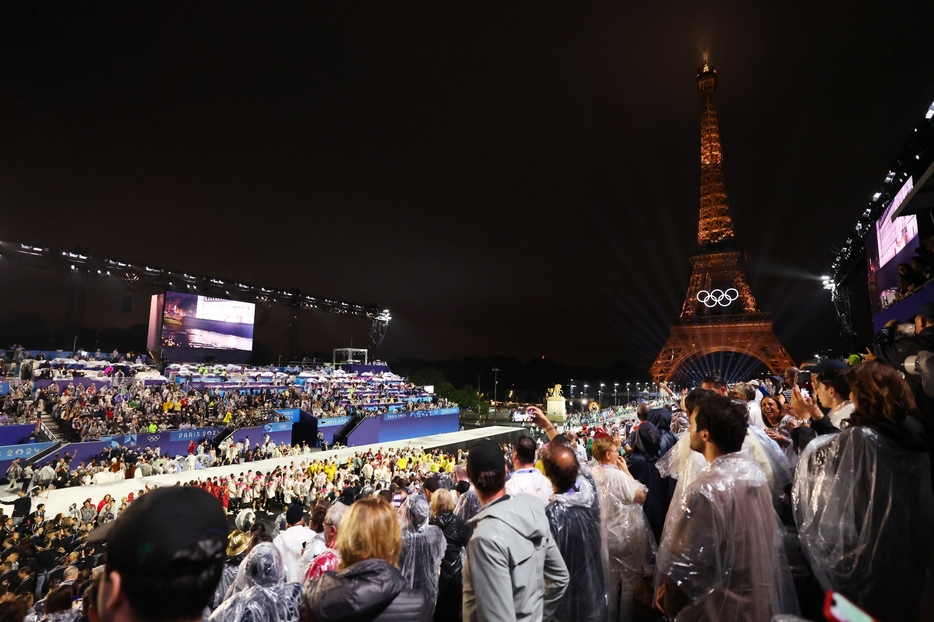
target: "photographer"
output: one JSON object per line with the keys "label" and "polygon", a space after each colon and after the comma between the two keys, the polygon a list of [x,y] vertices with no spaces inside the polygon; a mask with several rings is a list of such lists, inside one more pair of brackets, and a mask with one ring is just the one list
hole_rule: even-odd
{"label": "photographer", "polygon": [[912,336],[909,325],[907,335],[902,335],[897,320],[890,321],[875,337],[871,353],[874,358],[891,366],[903,373],[912,391],[925,428],[929,435],[934,431],[934,400],[925,393],[922,387],[921,376],[908,374],[904,367],[905,359],[924,350],[934,352],[934,302],[927,302],[920,305],[913,319],[914,334]]}

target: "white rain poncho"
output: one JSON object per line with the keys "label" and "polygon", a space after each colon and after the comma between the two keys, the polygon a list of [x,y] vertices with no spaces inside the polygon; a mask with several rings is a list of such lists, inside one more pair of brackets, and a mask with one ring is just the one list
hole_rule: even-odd
{"label": "white rain poncho", "polygon": [[286,576],[285,567],[278,549],[270,543],[261,543],[252,550],[242,562],[236,578],[228,591],[224,601],[211,615],[210,622],[297,622],[299,618],[299,610],[301,595],[301,584],[285,582]]}
{"label": "white rain poncho", "polygon": [[[921,445],[908,449],[923,435],[918,424],[911,420],[903,423],[850,427],[837,434],[820,436],[810,442],[800,456],[793,491],[794,510],[801,546],[822,588],[840,592],[879,620],[918,620],[918,602],[925,585],[925,573],[932,556],[932,530],[934,526],[934,495],[931,488],[929,457]],[[912,423],[918,428],[916,435],[910,431]],[[893,433],[882,434],[880,428]]]}
{"label": "white rain poncho", "polygon": [[402,536],[403,542],[398,565],[408,587],[423,590],[433,612],[437,600],[440,567],[447,545],[444,535],[440,528],[429,524],[429,504],[422,494],[408,496],[402,508]]}
{"label": "white rain poncho", "polygon": [[783,547],[781,525],[773,507],[767,479],[763,471],[747,452],[741,451],[719,457],[699,472],[693,482],[686,486],[680,500],[672,504],[657,555],[656,587],[665,586],[667,599],[678,601],[678,589],[688,602],[672,617],[678,622],[734,620],[768,622],[777,613],[798,613],[795,590]]}
{"label": "white rain poncho", "polygon": [[607,602],[606,585],[609,573],[607,567],[606,546],[607,538],[601,527],[599,508],[595,511],[597,500],[593,485],[582,474],[577,480],[574,488],[563,494],[553,494],[545,511],[554,540],[565,562],[570,579],[567,589],[558,604],[555,614],[556,620],[573,620],[583,622],[604,622],[607,617]]}
{"label": "white rain poncho", "polygon": [[602,526],[607,538],[610,585],[608,584],[609,620],[628,620],[631,605],[637,584],[641,577],[653,574],[656,545],[654,537],[641,505],[635,501],[637,492],[645,487],[628,474],[613,465],[598,465],[592,469],[600,500]]}

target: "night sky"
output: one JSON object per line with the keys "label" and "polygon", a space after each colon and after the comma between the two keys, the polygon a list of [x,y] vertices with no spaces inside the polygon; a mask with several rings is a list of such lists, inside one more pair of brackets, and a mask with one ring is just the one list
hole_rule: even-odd
{"label": "night sky", "polygon": [[[21,2],[0,9],[0,239],[68,249],[79,246],[94,254],[386,307],[394,316],[379,357],[456,358],[494,354],[598,365],[622,359],[646,367],[661,348],[684,297],[696,238],[699,185],[699,96],[694,82],[704,49],[719,73],[718,106],[727,185],[738,242],[748,255],[748,276],[761,308],[773,313],[776,333],[796,360],[839,343],[833,307],[819,280],[914,126],[934,99],[934,3],[725,3],[346,3],[285,13],[265,4],[244,9],[224,3],[125,3],[94,13],[72,4]],[[0,265],[3,294],[0,318],[41,311],[51,327],[62,322],[65,291],[51,275]],[[93,283],[88,295],[86,323],[99,326],[146,321],[146,290],[138,289],[132,317],[120,314],[121,284]],[[364,344],[368,327],[310,313],[303,318],[302,345],[305,350]],[[285,313],[276,313],[265,328],[274,356],[286,347]]]}

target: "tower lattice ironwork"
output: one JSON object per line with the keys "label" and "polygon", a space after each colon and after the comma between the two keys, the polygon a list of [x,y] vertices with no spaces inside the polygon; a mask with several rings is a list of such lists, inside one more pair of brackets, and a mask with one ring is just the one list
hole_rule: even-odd
{"label": "tower lattice ironwork", "polygon": [[734,352],[751,356],[763,362],[776,375],[794,362],[774,334],[770,315],[759,309],[747,281],[744,268],[745,255],[736,245],[722,167],[722,153],[715,99],[717,76],[715,69],[711,67],[705,53],[704,64],[697,74],[697,84],[701,97],[701,170],[700,203],[697,252],[691,257],[692,273],[680,316],[671,326],[669,339],[649,370],[657,382],[669,380],[682,365],[707,354],[719,352]]}

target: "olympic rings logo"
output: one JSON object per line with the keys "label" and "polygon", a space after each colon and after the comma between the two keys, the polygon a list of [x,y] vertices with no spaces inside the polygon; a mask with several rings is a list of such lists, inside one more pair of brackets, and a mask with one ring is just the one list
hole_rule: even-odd
{"label": "olympic rings logo", "polygon": [[717,289],[710,291],[702,290],[698,292],[696,299],[701,303],[710,308],[718,306],[726,307],[739,298],[739,293],[737,289],[733,288],[729,288],[725,290]]}
{"label": "olympic rings logo", "polygon": [[157,442],[160,440],[160,436],[156,435],[152,435],[147,437],[148,442]]}

